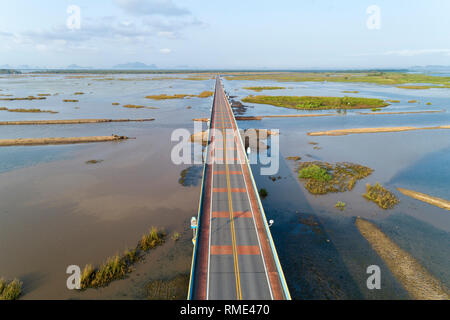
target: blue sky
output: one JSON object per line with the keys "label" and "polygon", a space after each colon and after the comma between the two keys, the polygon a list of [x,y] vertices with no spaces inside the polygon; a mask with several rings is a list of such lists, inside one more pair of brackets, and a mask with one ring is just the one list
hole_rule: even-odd
{"label": "blue sky", "polygon": [[[175,68],[181,66],[200,68],[398,68],[418,65],[450,65],[450,0],[400,0],[390,1],[374,0],[370,1],[306,0],[234,0],[220,1],[208,0],[43,0],[37,1],[23,0],[0,2],[0,65],[24,65],[47,67],[64,67],[71,64],[98,67],[109,67],[117,64],[138,61],[164,68]],[[79,6],[81,11],[80,29],[70,30],[66,24],[69,15],[66,8],[71,5]],[[374,4],[379,10],[380,23],[378,29],[368,29],[367,21],[373,13],[367,14],[367,8]]]}

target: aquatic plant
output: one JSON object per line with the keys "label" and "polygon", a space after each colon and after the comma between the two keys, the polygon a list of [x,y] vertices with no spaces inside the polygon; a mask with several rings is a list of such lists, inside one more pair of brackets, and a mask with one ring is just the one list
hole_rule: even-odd
{"label": "aquatic plant", "polygon": [[105,160],[89,160],[84,163],[88,164],[97,164],[102,162]]}
{"label": "aquatic plant", "polygon": [[132,249],[126,249],[122,256],[117,254],[107,259],[103,264],[98,267],[88,264],[84,268],[81,276],[80,285],[81,289],[104,287],[114,280],[121,279],[131,272],[131,265],[139,261],[142,253],[154,248],[164,242],[165,233],[159,230],[155,227],[152,227],[148,233],[144,234],[136,247]]}
{"label": "aquatic plant", "polygon": [[346,205],[346,203],[344,202],[338,201],[335,206],[337,208],[342,211],[345,209]]}
{"label": "aquatic plant", "polygon": [[258,92],[260,92],[264,90],[277,90],[286,89],[285,87],[269,86],[256,86],[254,87],[245,87],[242,89],[250,90]]}
{"label": "aquatic plant", "polygon": [[394,194],[386,189],[378,183],[373,186],[369,185],[371,184],[366,184],[366,193],[362,195],[367,199],[376,203],[380,208],[385,209],[392,209],[395,205],[399,203],[399,201]]}
{"label": "aquatic plant", "polygon": [[416,100],[409,100],[408,103],[415,103],[418,101]]}
{"label": "aquatic plant", "polygon": [[64,99],[63,102],[79,102],[79,100],[71,99]]}
{"label": "aquatic plant", "polygon": [[115,106],[120,105],[120,103],[115,102],[111,104]]}
{"label": "aquatic plant", "polygon": [[301,160],[301,157],[299,156],[289,156],[285,158],[288,160],[297,161]]}
{"label": "aquatic plant", "polygon": [[432,103],[431,102],[427,102],[426,105],[432,105]]}
{"label": "aquatic plant", "polygon": [[262,199],[265,199],[268,195],[268,193],[266,189],[265,188],[262,188],[259,190],[259,194]]}
{"label": "aquatic plant", "polygon": [[340,192],[351,191],[354,187],[357,181],[365,178],[373,172],[373,170],[367,167],[361,165],[345,162],[336,163],[335,165],[326,162],[316,161],[311,162],[301,162],[298,167],[298,176],[300,180],[304,182],[305,187],[311,194],[326,194],[332,192]]}
{"label": "aquatic plant", "polygon": [[29,113],[50,113],[54,114],[58,113],[57,111],[45,110],[38,109],[34,108],[35,109],[29,109],[19,108],[11,109],[4,107],[0,107],[0,111],[16,112]]}
{"label": "aquatic plant", "polygon": [[0,278],[0,300],[17,300],[20,296],[22,292],[22,287],[23,283],[19,280],[15,279],[9,282],[2,278]]}

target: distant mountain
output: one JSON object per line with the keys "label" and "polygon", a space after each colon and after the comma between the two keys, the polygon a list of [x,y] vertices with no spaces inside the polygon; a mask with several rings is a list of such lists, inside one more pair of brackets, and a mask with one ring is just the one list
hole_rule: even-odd
{"label": "distant mountain", "polygon": [[92,67],[84,67],[74,64],[72,64],[68,66],[67,65],[66,69],[72,69],[70,70],[81,69],[92,69]]}
{"label": "distant mountain", "polygon": [[119,64],[114,66],[113,68],[116,69],[123,69],[127,70],[138,69],[145,69],[143,70],[152,69],[157,69],[157,66],[153,64],[151,65],[147,65],[141,62],[130,62],[132,63]]}

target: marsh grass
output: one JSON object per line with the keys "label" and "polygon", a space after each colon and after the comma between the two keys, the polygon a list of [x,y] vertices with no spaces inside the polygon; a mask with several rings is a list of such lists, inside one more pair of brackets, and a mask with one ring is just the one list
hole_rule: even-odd
{"label": "marsh grass", "polygon": [[85,162],[85,163],[89,165],[90,164],[97,164],[102,162],[105,160],[89,160]]}
{"label": "marsh grass", "polygon": [[214,95],[214,92],[210,91],[204,91],[198,95],[186,94],[182,94],[166,95],[168,94],[152,95],[146,96],[145,98],[149,99],[158,100],[177,99],[181,99],[193,97],[204,98],[210,97]]}
{"label": "marsh grass", "polygon": [[[330,82],[372,83],[384,85],[398,85],[398,87],[408,89],[427,89],[434,86],[422,85],[427,84],[440,85],[433,87],[450,88],[450,77],[432,76],[424,74],[415,74],[396,72],[384,72],[375,71],[371,72],[287,72],[282,72],[243,74],[228,75],[226,78],[229,80],[271,80],[281,82],[321,82],[325,81]],[[406,85],[408,84],[419,84],[417,85]]]}
{"label": "marsh grass", "polygon": [[175,232],[171,235],[173,236],[171,237],[173,241],[177,241],[181,238],[181,234],[179,232]]}
{"label": "marsh grass", "polygon": [[10,281],[9,282],[2,278],[0,278],[0,300],[17,300],[20,296],[22,292],[22,282],[17,279]]}
{"label": "marsh grass", "polygon": [[315,195],[339,192],[351,191],[354,187],[357,181],[365,178],[370,175],[373,171],[372,169],[361,165],[345,162],[336,163],[335,165],[326,162],[316,161],[311,162],[303,162],[298,165],[298,178],[304,182],[305,188],[312,194],[317,194]]}
{"label": "marsh grass", "polygon": [[408,103],[416,103],[419,101],[415,100],[409,100]]}
{"label": "marsh grass", "polygon": [[105,287],[112,281],[125,278],[126,275],[132,271],[131,266],[140,260],[143,253],[148,251],[164,243],[165,233],[153,226],[148,233],[144,234],[136,247],[132,249],[128,249],[121,255],[117,254],[107,259],[104,263],[97,267],[89,264],[84,267],[81,277],[81,289]]}
{"label": "marsh grass", "polygon": [[300,156],[288,156],[287,158],[286,156],[286,160],[298,161],[302,159],[301,158]]}
{"label": "marsh grass", "polygon": [[255,87],[245,87],[242,89],[251,90],[256,92],[260,92],[264,90],[279,90],[286,89],[285,87],[269,86],[263,86],[257,87],[257,86]]}
{"label": "marsh grass", "polygon": [[389,100],[385,100],[391,103],[400,103],[400,100],[396,100],[388,99]]}
{"label": "marsh grass", "polygon": [[112,103],[112,105],[117,106],[121,104],[119,103],[116,102]]}
{"label": "marsh grass", "polygon": [[265,199],[268,195],[268,193],[266,189],[265,188],[261,188],[259,191],[259,196],[260,194],[261,199]]}
{"label": "marsh grass", "polygon": [[294,109],[307,110],[317,110],[340,109],[349,109],[378,108],[390,105],[381,99],[353,97],[329,97],[307,96],[268,96],[261,95],[257,96],[249,96],[241,100],[244,102],[260,104],[265,104]]}
{"label": "marsh grass", "polygon": [[20,100],[18,101],[25,100],[45,100],[46,98],[46,96],[41,96],[37,97],[33,96],[27,96],[29,97],[21,98],[1,98],[0,100],[11,101]]}
{"label": "marsh grass", "polygon": [[75,92],[74,95],[83,95],[86,93],[82,92]]}
{"label": "marsh grass", "polygon": [[73,99],[64,99],[63,102],[79,102],[79,100]]}
{"label": "marsh grass", "polygon": [[346,204],[345,202],[338,201],[335,206],[337,208],[342,211],[345,210]]}
{"label": "marsh grass", "polygon": [[366,184],[366,193],[362,195],[367,199],[374,202],[381,208],[385,210],[388,209],[392,209],[395,205],[399,203],[399,201],[393,193],[386,189],[378,183],[374,185]]}

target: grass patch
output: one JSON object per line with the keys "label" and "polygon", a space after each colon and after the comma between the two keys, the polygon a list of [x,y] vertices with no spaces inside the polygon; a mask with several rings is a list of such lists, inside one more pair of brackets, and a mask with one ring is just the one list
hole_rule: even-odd
{"label": "grass patch", "polygon": [[45,110],[37,109],[35,108],[31,109],[27,109],[21,108],[11,109],[4,107],[0,107],[0,111],[16,112],[29,113],[49,113],[54,114],[58,113],[57,111]]}
{"label": "grass patch", "polygon": [[186,94],[182,94],[166,95],[168,94],[152,95],[146,96],[145,98],[149,99],[158,100],[177,99],[181,99],[193,97],[204,98],[206,98],[214,95],[214,92],[210,91],[204,91],[198,95]]}
{"label": "grass patch", "polygon": [[336,163],[335,165],[326,162],[314,161],[312,162],[301,162],[298,168],[298,176],[304,183],[305,188],[312,194],[325,194],[329,193],[351,191],[354,187],[357,181],[365,178],[370,175],[373,171],[372,169],[361,165],[345,162]]}
{"label": "grass patch", "polygon": [[81,289],[105,287],[111,282],[115,280],[122,279],[129,273],[132,271],[131,266],[135,263],[140,260],[142,254],[164,243],[165,233],[159,230],[155,227],[152,227],[148,233],[144,234],[136,247],[132,249],[128,249],[121,255],[116,254],[116,255],[107,259],[102,265],[95,267],[90,264],[86,265],[81,276]]}
{"label": "grass patch", "polygon": [[399,203],[399,201],[394,194],[386,189],[378,183],[374,184],[376,185],[371,186],[370,184],[366,184],[366,193],[362,195],[367,199],[376,203],[380,208],[385,209],[392,209],[395,205]]}
{"label": "grass patch", "polygon": [[381,111],[381,109],[379,108],[372,108],[371,111],[374,112]]}
{"label": "grass patch", "polygon": [[259,196],[260,194],[261,199],[265,199],[268,195],[268,193],[266,189],[265,188],[261,188],[259,191]]}
{"label": "grass patch", "polygon": [[84,163],[88,164],[97,164],[102,162],[105,160],[89,160]]}
{"label": "grass patch", "polygon": [[376,108],[387,107],[389,104],[380,99],[353,97],[320,97],[304,96],[300,97],[296,96],[267,96],[261,95],[259,96],[249,96],[241,100],[244,102],[250,103],[265,104],[294,109],[307,110],[316,110],[339,109],[351,109]]}
{"label": "grass patch", "polygon": [[269,86],[261,86],[259,87],[245,87],[242,89],[251,90],[256,92],[260,92],[264,90],[277,90],[286,89],[285,87]]}
{"label": "grass patch", "polygon": [[189,285],[189,274],[179,275],[171,279],[167,280],[155,280],[151,281],[146,285],[147,293],[147,298],[150,300],[185,300]]}
{"label": "grass patch", "polygon": [[2,278],[0,278],[0,300],[17,300],[20,296],[22,292],[22,282],[17,279],[10,281],[9,282]]}
{"label": "grass patch", "polygon": [[426,105],[432,105],[432,103],[431,102],[427,102]]}

